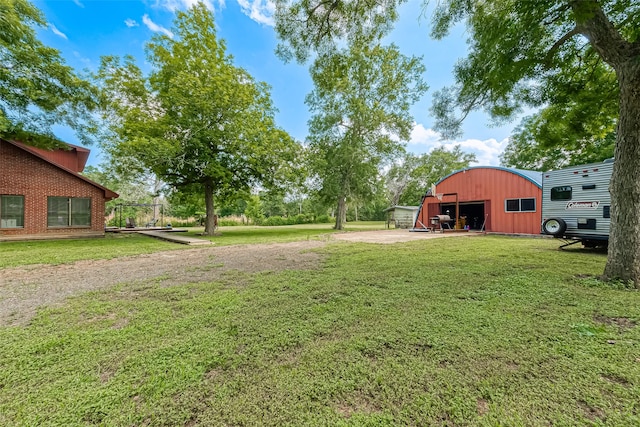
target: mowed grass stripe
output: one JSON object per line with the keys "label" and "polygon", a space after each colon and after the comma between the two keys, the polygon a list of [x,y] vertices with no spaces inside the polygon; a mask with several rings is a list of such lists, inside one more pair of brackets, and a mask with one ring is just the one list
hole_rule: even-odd
{"label": "mowed grass stripe", "polygon": [[595,280],[605,263],[605,255],[575,250],[558,252],[555,240],[479,237],[419,241],[396,245],[332,244],[321,249],[327,256],[321,269],[250,274],[231,271],[218,282],[166,287],[159,282],[137,283],[74,298],[61,307],[43,310],[28,327],[0,328],[0,424],[5,425],[588,425],[640,425],[640,294],[636,291],[613,289]]}

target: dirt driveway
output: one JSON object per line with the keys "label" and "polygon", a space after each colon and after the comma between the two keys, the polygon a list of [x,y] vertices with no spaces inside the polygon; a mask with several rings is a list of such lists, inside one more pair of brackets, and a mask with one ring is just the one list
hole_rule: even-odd
{"label": "dirt driveway", "polygon": [[389,230],[384,230],[338,233],[330,235],[332,239],[344,241],[389,244],[417,240],[450,237],[475,235],[479,234],[466,232],[454,233],[412,232],[408,230],[398,229],[393,229]]}
{"label": "dirt driveway", "polygon": [[22,325],[28,323],[39,307],[61,303],[68,297],[85,292],[107,288],[118,284],[158,279],[167,285],[217,280],[225,271],[234,270],[246,272],[273,271],[289,269],[315,269],[321,261],[321,255],[311,250],[326,245],[328,241],[345,241],[389,244],[412,240],[451,237],[459,234],[412,232],[405,230],[382,230],[331,234],[327,241],[304,241],[288,243],[227,246],[216,247],[212,246],[124,257],[108,260],[89,260],[59,265],[37,265],[0,269],[0,325]]}

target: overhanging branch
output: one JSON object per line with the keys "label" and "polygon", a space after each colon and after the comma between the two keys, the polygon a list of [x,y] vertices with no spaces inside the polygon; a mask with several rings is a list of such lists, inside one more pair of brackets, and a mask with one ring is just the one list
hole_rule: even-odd
{"label": "overhanging branch", "polygon": [[570,31],[565,34],[558,40],[554,44],[549,50],[545,56],[544,63],[545,68],[549,69],[551,66],[551,62],[552,58],[559,48],[570,39],[576,35],[580,34],[580,29],[576,26]]}

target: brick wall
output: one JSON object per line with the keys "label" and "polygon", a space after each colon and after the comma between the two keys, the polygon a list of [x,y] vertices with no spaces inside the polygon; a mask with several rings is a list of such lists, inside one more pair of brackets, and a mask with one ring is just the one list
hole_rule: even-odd
{"label": "brick wall", "polygon": [[[0,236],[38,235],[89,234],[104,233],[105,192],[101,189],[7,142],[0,140],[0,195],[24,195],[24,228],[8,229],[0,229]],[[91,227],[47,228],[47,196],[91,198]]]}

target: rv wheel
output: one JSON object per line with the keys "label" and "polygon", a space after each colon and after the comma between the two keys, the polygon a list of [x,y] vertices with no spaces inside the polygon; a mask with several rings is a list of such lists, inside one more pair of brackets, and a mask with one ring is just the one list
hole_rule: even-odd
{"label": "rv wheel", "polygon": [[545,220],[542,226],[544,232],[551,235],[556,236],[560,236],[565,232],[566,228],[566,224],[564,220],[557,218],[552,218]]}

